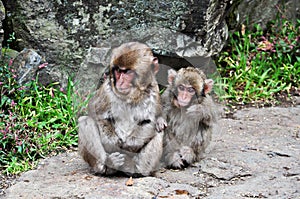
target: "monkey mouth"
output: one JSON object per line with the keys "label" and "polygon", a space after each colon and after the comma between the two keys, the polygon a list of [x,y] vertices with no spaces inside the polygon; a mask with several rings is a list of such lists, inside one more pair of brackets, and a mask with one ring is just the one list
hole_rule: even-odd
{"label": "monkey mouth", "polygon": [[130,90],[130,88],[118,88],[117,91],[122,94],[126,95],[129,94]]}
{"label": "monkey mouth", "polygon": [[182,101],[177,99],[176,101],[175,99],[175,105],[178,107],[184,107],[188,105],[190,103],[188,102]]}

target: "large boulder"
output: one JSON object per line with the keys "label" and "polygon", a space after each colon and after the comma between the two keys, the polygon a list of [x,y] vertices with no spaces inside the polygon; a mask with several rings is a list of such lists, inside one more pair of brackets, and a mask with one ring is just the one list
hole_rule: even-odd
{"label": "large boulder", "polygon": [[177,68],[189,65],[206,68],[211,73],[215,67],[209,57],[216,55],[220,52],[225,44],[228,35],[227,24],[231,28],[237,28],[248,20],[250,24],[259,23],[264,26],[268,20],[275,18],[278,13],[296,19],[299,2],[295,0],[282,1],[278,0],[270,0],[262,1],[258,0],[246,1],[214,0],[195,0],[191,1],[177,0],[150,1],[136,0],[118,1],[114,0],[110,1],[50,0],[2,0],[6,10],[6,18],[4,22],[4,42],[9,38],[9,34],[14,32],[16,39],[10,46],[16,50],[21,51],[25,48],[34,49],[48,62],[47,71],[56,71],[53,78],[50,72],[48,77],[43,78],[49,82],[56,81],[57,77],[64,87],[69,76],[74,76],[80,88],[87,90],[96,87],[103,72],[108,64],[110,53],[112,48],[128,41],[138,41],[148,44],[159,59],[160,63]]}
{"label": "large boulder", "polygon": [[[67,1],[47,0],[17,0],[13,1],[3,0],[7,10],[6,29],[15,33],[17,39],[12,46],[20,51],[24,48],[35,49],[43,55],[48,63],[48,68],[59,68],[61,81],[65,83],[68,76],[75,73],[81,83],[82,75],[99,73],[95,79],[100,78],[103,66],[107,64],[107,60],[101,60],[99,64],[89,60],[89,53],[94,53],[95,47],[100,49],[95,51],[106,52],[105,57],[109,57],[111,48],[125,42],[135,40],[148,44],[157,55],[178,58],[194,58],[200,56],[208,57],[221,51],[227,38],[227,30],[224,16],[227,9],[230,5],[230,1],[222,0],[209,0],[185,1],[181,0],[149,1],[139,1],[135,0],[125,1],[85,1],[73,0]],[[81,88],[89,88],[90,85],[81,84]],[[98,84],[94,81],[90,84]]]}

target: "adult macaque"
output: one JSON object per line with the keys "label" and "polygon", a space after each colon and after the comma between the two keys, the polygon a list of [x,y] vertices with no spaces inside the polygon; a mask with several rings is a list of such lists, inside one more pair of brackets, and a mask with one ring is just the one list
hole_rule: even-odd
{"label": "adult macaque", "polygon": [[181,69],[177,72],[171,68],[168,72],[168,82],[169,84],[162,96],[163,110],[168,126],[165,130],[164,141],[163,161],[166,167],[173,168],[182,168],[200,160],[201,156],[205,150],[211,138],[213,124],[216,120],[215,108],[212,99],[209,94],[213,86],[213,79],[207,79],[204,73],[199,68],[190,67]]}
{"label": "adult macaque", "polygon": [[122,45],[114,49],[112,53],[109,78],[106,79],[88,105],[88,116],[79,117],[79,151],[83,158],[93,169],[95,173],[107,175],[113,174],[118,171],[124,172],[129,175],[141,175],[145,176],[150,175],[158,168],[160,158],[162,154],[163,132],[166,124],[164,119],[161,116],[161,109],[158,85],[155,79],[155,75],[159,68],[158,59],[154,57],[149,47],[143,44],[136,42],[130,42]]}

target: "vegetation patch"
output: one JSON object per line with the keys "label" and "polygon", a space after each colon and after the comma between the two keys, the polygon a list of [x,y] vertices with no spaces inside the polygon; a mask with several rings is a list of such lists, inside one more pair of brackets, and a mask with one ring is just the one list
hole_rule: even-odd
{"label": "vegetation patch", "polygon": [[256,25],[254,30],[248,30],[246,26],[242,26],[241,30],[230,34],[228,44],[226,48],[220,55],[216,61],[218,66],[218,71],[222,77],[217,80],[217,93],[219,98],[231,104],[247,104],[251,103],[272,104],[278,104],[282,101],[289,100],[292,95],[299,95],[300,71],[300,19],[293,23],[285,19],[281,18],[274,21],[270,22],[266,31],[262,30],[259,25]]}
{"label": "vegetation patch", "polygon": [[70,79],[66,90],[59,88],[58,83],[54,83],[46,87],[38,84],[37,81],[33,81],[23,86],[17,85],[15,72],[11,69],[10,64],[3,63],[0,68],[0,90],[1,94],[0,101],[0,167],[1,172],[16,174],[34,168],[38,159],[71,149],[77,146],[78,139],[77,134],[77,126],[76,115],[84,105],[85,101],[81,104],[77,103],[79,98],[74,89],[74,85]]}

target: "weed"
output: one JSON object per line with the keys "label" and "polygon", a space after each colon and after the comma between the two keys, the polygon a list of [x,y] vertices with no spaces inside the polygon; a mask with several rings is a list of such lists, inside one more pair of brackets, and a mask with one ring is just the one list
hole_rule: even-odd
{"label": "weed", "polygon": [[79,96],[75,91],[73,82],[69,80],[66,90],[59,89],[58,83],[54,83],[46,87],[38,84],[37,81],[33,81],[23,86],[18,85],[15,79],[16,76],[10,68],[10,64],[3,64],[0,68],[1,77],[0,89],[1,93],[0,126],[0,170],[9,173],[17,173],[31,169],[35,166],[37,161],[41,158],[71,149],[77,146],[78,139],[76,119],[81,107],[86,105],[88,99],[82,102],[78,102]]}
{"label": "weed", "polygon": [[218,70],[222,78],[217,80],[217,87],[222,87],[225,92],[218,95],[220,99],[236,102],[247,103],[258,101],[267,102],[275,100],[276,93],[285,92],[289,92],[291,88],[298,88],[300,84],[300,23],[298,19],[296,25],[284,19],[278,19],[269,23],[269,29],[264,32],[258,24],[253,31],[248,31],[244,25],[240,31],[230,34],[227,50],[221,53],[217,60]]}

